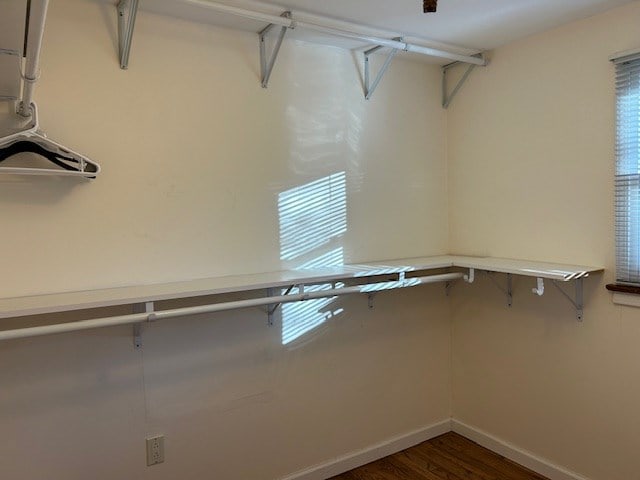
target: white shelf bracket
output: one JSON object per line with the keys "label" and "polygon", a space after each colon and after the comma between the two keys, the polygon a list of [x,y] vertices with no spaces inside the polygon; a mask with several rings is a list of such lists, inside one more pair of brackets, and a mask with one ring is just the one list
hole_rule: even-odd
{"label": "white shelf bracket", "polygon": [[[274,318],[275,314],[282,303],[276,303],[278,304],[269,305],[267,306],[268,326],[270,327],[274,326]],[[271,297],[276,295],[276,289],[270,287],[267,291],[267,297]],[[283,295],[289,295],[292,290],[293,290],[294,286],[292,285],[285,291]]]}
{"label": "white shelf bracket", "polygon": [[450,296],[451,290],[453,286],[453,283],[451,282],[445,282],[445,294],[448,298]]}
{"label": "white shelf bracket", "polygon": [[[261,61],[261,82],[262,88],[267,88],[269,80],[286,33],[289,27],[281,26],[271,55],[267,58],[266,38],[268,33],[277,25],[274,24],[270,24],[259,32],[260,59]],[[288,11],[281,14],[281,17],[291,19],[291,12]]]}
{"label": "white shelf bracket", "polygon": [[[149,313],[147,321],[151,322],[155,320],[154,307],[154,302],[144,302],[146,303],[136,304],[133,307],[133,313]],[[143,327],[141,323],[137,323],[133,325],[133,341],[135,350],[140,350],[142,347],[142,329]]]}
{"label": "white shelf bracket", "polygon": [[[442,104],[443,108],[447,109],[453,99],[457,94],[477,65],[475,64],[468,64],[466,71],[464,73],[451,92],[452,93],[448,93],[447,76],[448,71],[453,67],[464,62],[453,62],[442,67]],[[484,59],[483,55],[481,54],[476,56],[479,58]]]}
{"label": "white shelf bracket", "polygon": [[[393,59],[399,50],[393,48],[389,53],[385,61],[372,83],[371,82],[370,61],[369,57],[384,47],[382,46],[376,46],[364,52],[364,79],[365,99],[369,100],[375,91],[384,75],[388,69]],[[404,42],[403,38],[396,38],[392,39],[395,41]]]}
{"label": "white shelf bracket", "polygon": [[545,279],[537,277],[537,287],[532,289],[532,293],[539,296],[543,296],[544,292],[544,280]]}
{"label": "white shelf bracket", "polygon": [[507,283],[506,288],[503,288],[494,277],[492,274],[495,273],[488,271],[484,273],[486,273],[488,277],[495,286],[502,292],[506,295],[507,301],[507,306],[512,308],[513,302],[512,274],[507,274]]}
{"label": "white shelf bracket", "polygon": [[464,276],[463,278],[465,282],[470,284],[474,282],[475,280],[475,270],[474,268],[470,268],[469,270],[469,274]]}
{"label": "white shelf bracket", "polygon": [[575,299],[568,294],[553,280],[553,284],[564,297],[568,299],[571,304],[575,307],[576,311],[576,316],[578,321],[583,321],[584,308],[583,285],[583,278],[579,278],[575,280]]}
{"label": "white shelf bracket", "polygon": [[129,58],[138,7],[139,0],[120,0],[117,5],[118,25],[119,51],[120,68],[124,70],[128,69]]}

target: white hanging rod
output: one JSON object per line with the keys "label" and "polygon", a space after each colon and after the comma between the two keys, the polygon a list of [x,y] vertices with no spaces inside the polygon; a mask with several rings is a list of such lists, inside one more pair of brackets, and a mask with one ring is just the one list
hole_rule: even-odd
{"label": "white hanging rod", "polygon": [[336,36],[364,41],[373,44],[410,52],[476,65],[484,66],[488,63],[484,58],[477,56],[463,55],[439,49],[431,48],[396,40],[382,38],[362,33],[338,29],[317,23],[307,22],[245,9],[203,0],[183,0],[182,3],[188,4],[267,23],[292,28],[304,28]]}
{"label": "white hanging rod", "polygon": [[178,317],[217,312],[276,304],[296,302],[359,293],[373,293],[378,291],[412,287],[420,285],[441,282],[448,282],[462,278],[463,273],[450,273],[444,274],[410,278],[398,281],[382,282],[318,291],[309,291],[297,294],[273,296],[207,305],[172,309],[162,311],[138,313],[66,323],[9,330],[0,332],[0,341],[78,331],[114,326],[135,324]]}

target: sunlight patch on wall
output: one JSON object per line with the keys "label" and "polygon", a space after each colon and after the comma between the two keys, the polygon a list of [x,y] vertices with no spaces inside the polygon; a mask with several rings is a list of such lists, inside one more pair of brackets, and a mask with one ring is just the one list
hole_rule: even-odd
{"label": "sunlight patch on wall", "polygon": [[[340,172],[292,189],[279,194],[278,203],[280,230],[280,258],[284,261],[293,262],[292,268],[307,269],[340,266],[344,265],[344,251],[342,245],[336,246],[347,231],[346,192],[346,172]],[[326,320],[342,312],[342,309],[334,310],[330,307],[336,297],[327,298],[286,304],[282,305],[282,343],[286,345],[324,324]],[[319,291],[332,289],[333,285],[325,284],[305,287],[305,291]],[[296,286],[290,293],[300,293]]]}

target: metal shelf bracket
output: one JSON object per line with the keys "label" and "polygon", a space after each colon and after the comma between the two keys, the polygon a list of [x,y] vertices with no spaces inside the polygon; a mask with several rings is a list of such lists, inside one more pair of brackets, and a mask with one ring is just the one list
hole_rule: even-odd
{"label": "metal shelf bracket", "polygon": [[[283,303],[278,303],[271,305],[267,306],[268,327],[274,326],[274,316],[278,309]],[[267,296],[270,297],[275,296],[276,293],[274,288],[268,288],[267,291]],[[284,295],[288,295],[293,289],[295,285],[291,285],[285,292]]]}
{"label": "metal shelf bracket", "polygon": [[[393,59],[399,50],[393,48],[389,53],[385,61],[372,83],[371,82],[370,61],[369,56],[386,47],[380,46],[376,46],[364,52],[364,77],[365,99],[369,100],[378,86],[382,78],[388,69]],[[400,37],[392,39],[395,41],[403,42],[404,40]]]}
{"label": "metal shelf bracket", "polygon": [[490,271],[486,271],[487,276],[496,287],[502,292],[506,295],[507,301],[507,306],[512,308],[513,303],[513,299],[512,274],[507,274],[507,283],[506,288],[503,288],[494,277]]}
{"label": "metal shelf bracket", "polygon": [[[133,313],[148,313],[149,315],[147,321],[149,322],[154,321],[155,317],[154,310],[154,302],[147,302],[139,304],[134,304],[133,309]],[[133,325],[133,338],[134,348],[139,351],[142,347],[142,324],[137,323]]]}
{"label": "metal shelf bracket", "polygon": [[583,319],[584,307],[583,284],[583,278],[579,278],[575,280],[575,299],[573,298],[567,293],[558,285],[556,281],[553,281],[553,284],[564,297],[568,299],[571,304],[575,307],[577,320],[581,322]]}
{"label": "metal shelf bracket", "polygon": [[[465,64],[468,65],[466,70],[451,92],[452,93],[448,93],[447,74],[450,69],[464,62],[453,62],[442,67],[442,104],[443,108],[447,109],[453,99],[457,94],[477,65],[473,64]],[[480,54],[475,56],[484,60],[484,55]]]}
{"label": "metal shelf bracket", "polygon": [[449,281],[445,283],[445,294],[448,298],[450,295],[451,291],[453,287],[453,282],[449,282]]}
{"label": "metal shelf bracket", "polygon": [[124,70],[128,69],[129,56],[131,47],[132,39],[138,8],[138,0],[120,0],[117,5],[118,23],[119,52],[120,68]]}
{"label": "metal shelf bracket", "polygon": [[[288,29],[286,26],[281,26],[271,55],[267,59],[266,36],[277,25],[273,24],[270,24],[259,32],[260,59],[261,61],[261,84],[263,88],[267,88],[270,77],[272,72],[285,35]],[[281,14],[281,17],[291,19],[291,12],[288,11]]]}

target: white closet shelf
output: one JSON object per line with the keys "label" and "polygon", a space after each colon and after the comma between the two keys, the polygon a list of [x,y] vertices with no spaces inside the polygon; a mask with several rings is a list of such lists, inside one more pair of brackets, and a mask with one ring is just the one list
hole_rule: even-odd
{"label": "white closet shelf", "polygon": [[244,292],[255,290],[284,288],[294,285],[306,285],[335,282],[366,277],[380,277],[376,280],[389,275],[408,273],[456,267],[547,279],[564,282],[582,279],[590,274],[603,271],[601,267],[578,266],[486,257],[446,256],[436,256],[373,262],[335,267],[304,270],[294,270],[246,275],[229,276],[161,284],[143,285],[8,298],[0,298],[0,319],[112,306],[134,304],[220,294]]}
{"label": "white closet shelf", "polygon": [[565,282],[586,277],[593,273],[602,272],[605,268],[587,266],[560,264],[523,260],[485,257],[451,256],[453,266],[465,268],[471,268],[479,270],[541,278]]}

